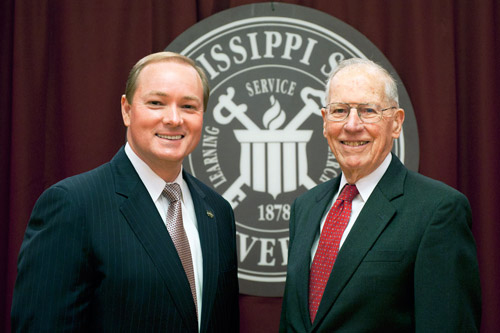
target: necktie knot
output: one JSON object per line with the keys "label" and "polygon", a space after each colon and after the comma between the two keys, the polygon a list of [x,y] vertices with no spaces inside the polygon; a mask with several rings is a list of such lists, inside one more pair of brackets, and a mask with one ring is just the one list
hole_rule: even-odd
{"label": "necktie knot", "polygon": [[351,202],[358,193],[359,193],[357,188],[356,185],[351,185],[347,184],[342,191],[337,200],[341,200]]}
{"label": "necktie knot", "polygon": [[176,183],[167,183],[164,188],[162,194],[171,202],[175,202],[181,199],[181,192],[180,185]]}

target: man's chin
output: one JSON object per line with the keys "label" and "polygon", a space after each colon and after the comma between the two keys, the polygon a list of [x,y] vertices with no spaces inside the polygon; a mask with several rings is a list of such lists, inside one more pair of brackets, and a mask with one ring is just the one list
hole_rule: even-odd
{"label": "man's chin", "polygon": [[354,157],[350,157],[352,158],[347,158],[343,161],[339,163],[343,172],[352,172],[359,173],[361,172],[368,167],[367,162],[362,159]]}

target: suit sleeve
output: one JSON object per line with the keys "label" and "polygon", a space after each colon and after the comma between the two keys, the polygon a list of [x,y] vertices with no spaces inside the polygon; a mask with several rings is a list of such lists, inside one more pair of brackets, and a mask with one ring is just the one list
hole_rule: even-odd
{"label": "suit sleeve", "polygon": [[13,332],[56,332],[84,330],[85,315],[88,303],[87,264],[85,247],[86,243],[82,213],[76,200],[72,200],[71,195],[63,189],[58,187],[52,187],[42,194],[35,206],[29,221],[21,248],[18,260],[18,273],[14,291],[11,318]]}
{"label": "suit sleeve", "polygon": [[418,252],[415,265],[414,279],[415,293],[415,323],[417,332],[479,332],[481,309],[481,301],[479,275],[475,244],[471,230],[471,213],[468,201],[462,194],[454,193],[445,198],[439,203],[424,233]]}

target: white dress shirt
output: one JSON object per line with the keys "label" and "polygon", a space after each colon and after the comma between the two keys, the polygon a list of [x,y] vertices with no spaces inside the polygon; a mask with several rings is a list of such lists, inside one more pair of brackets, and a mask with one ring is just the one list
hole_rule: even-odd
{"label": "white dress shirt", "polygon": [[[387,170],[392,160],[392,154],[389,153],[380,166],[367,176],[360,179],[354,184],[349,185],[356,185],[359,193],[353,200],[351,214],[348,224],[342,236],[339,246],[339,251],[342,246],[366,202],[376,186]],[[335,202],[341,191],[347,183],[344,173],[342,173],[339,189],[334,196],[329,208],[323,216],[320,227],[320,232],[318,232],[312,247],[311,250],[311,265],[319,244],[320,234],[323,228],[329,211]]]}
{"label": "white dress shirt", "polygon": [[[181,201],[182,218],[184,227],[188,240],[192,257],[197,299],[198,319],[198,330],[200,330],[202,307],[203,266],[203,260],[196,216],[194,206],[189,188],[182,176],[182,169],[173,183],[179,183],[182,192]],[[162,195],[166,182],[155,173],[144,161],[139,158],[127,143],[125,146],[125,152],[146,188],[150,195],[166,227],[166,218],[169,202],[167,198]]]}

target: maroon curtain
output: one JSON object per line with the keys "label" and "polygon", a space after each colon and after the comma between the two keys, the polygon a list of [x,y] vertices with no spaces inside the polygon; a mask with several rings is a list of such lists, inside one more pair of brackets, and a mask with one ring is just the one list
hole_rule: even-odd
{"label": "maroon curtain", "polygon": [[[263,1],[229,0],[145,0],[129,1],[101,0],[77,1],[51,0],[23,1],[5,0],[0,3],[0,210],[1,217],[0,261],[0,315],[8,332],[11,299],[16,273],[16,260],[28,218],[35,201],[44,189],[62,178],[88,170],[108,160],[123,143],[125,133],[120,114],[120,99],[129,69],[140,57],[163,49],[177,36],[198,21],[227,8]],[[332,15],[359,30],[383,52],[397,71],[410,95],[418,125],[420,144],[420,172],[451,185],[467,195],[473,208],[473,231],[477,241],[483,294],[483,315],[482,332],[496,332],[500,303],[500,204],[500,176],[500,145],[496,144],[500,123],[500,113],[495,104],[500,87],[500,4],[498,0],[407,0],[291,0],[281,2],[307,6]],[[241,332],[276,332],[278,327],[281,299],[241,295]]]}

